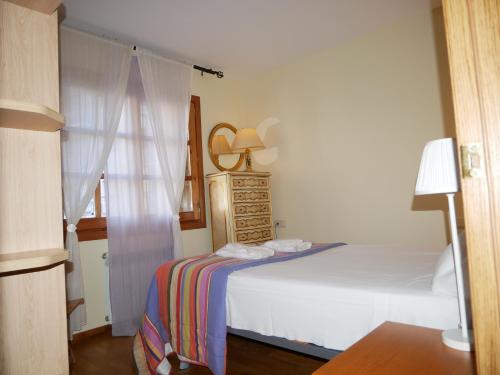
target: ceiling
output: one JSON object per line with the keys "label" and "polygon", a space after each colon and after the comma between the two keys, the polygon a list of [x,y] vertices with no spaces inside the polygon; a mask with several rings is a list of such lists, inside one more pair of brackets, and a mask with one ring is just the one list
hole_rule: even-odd
{"label": "ceiling", "polygon": [[274,68],[315,52],[332,47],[340,43],[435,6],[437,0],[210,0],[64,0],[66,11],[65,24],[100,35],[139,45],[171,58],[224,70],[227,76],[246,77]]}

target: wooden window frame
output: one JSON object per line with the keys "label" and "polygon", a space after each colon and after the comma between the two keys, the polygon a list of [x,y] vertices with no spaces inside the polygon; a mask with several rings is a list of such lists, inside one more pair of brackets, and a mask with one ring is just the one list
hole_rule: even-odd
{"label": "wooden window frame", "polygon": [[[193,206],[193,211],[189,212],[180,212],[180,222],[182,230],[186,230],[206,228],[206,219],[205,196],[203,168],[202,140],[201,125],[201,114],[200,97],[192,95],[191,98],[190,108],[194,108],[194,113],[190,112],[189,128],[190,164],[191,176],[186,176],[186,181],[191,181],[192,186]],[[195,117],[191,121],[191,115]]]}
{"label": "wooden window frame", "polygon": [[[193,120],[190,111],[189,132],[190,166],[191,176],[186,176],[186,181],[191,181],[192,186],[193,204],[193,211],[180,213],[180,222],[182,230],[186,230],[206,228],[206,219],[205,196],[203,169],[202,138],[201,127],[200,97],[192,95],[191,99],[190,108],[194,108]],[[96,240],[107,239],[107,221],[106,217],[101,217],[101,187],[99,182],[95,192],[96,218],[83,218],[78,222],[76,231],[79,242]],[[66,229],[67,221],[64,219],[64,235],[66,235]]]}

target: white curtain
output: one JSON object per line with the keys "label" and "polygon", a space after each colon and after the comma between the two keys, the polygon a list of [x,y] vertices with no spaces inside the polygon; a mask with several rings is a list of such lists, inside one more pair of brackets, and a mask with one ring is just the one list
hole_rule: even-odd
{"label": "white curtain", "polygon": [[[109,158],[105,175],[107,190],[108,236],[110,276],[110,289],[113,323],[112,327],[113,335],[120,336],[134,335],[140,325],[144,311],[147,289],[157,267],[164,262],[173,258],[174,248],[174,239],[172,229],[173,216],[160,166],[159,156],[171,147],[175,153],[179,149],[183,156],[179,155],[178,162],[182,172],[182,186],[184,181],[186,147],[187,141],[184,137],[184,130],[188,125],[184,116],[176,118],[174,123],[163,122],[160,128],[172,128],[167,132],[173,135],[168,144],[162,143],[159,149],[151,122],[151,112],[145,94],[137,59],[133,57],[125,102],[116,138]],[[179,89],[170,82],[173,77],[161,77],[155,84],[168,87],[175,92]],[[168,106],[170,111],[174,111],[176,106],[175,102]],[[172,191],[172,180],[167,185]],[[182,143],[185,147],[179,147],[178,143]]]}
{"label": "white curtain", "polygon": [[[118,125],[125,97],[125,91],[130,68],[131,48],[123,46],[70,29],[61,28],[61,93],[62,111],[65,116],[66,122],[61,134],[64,210],[68,224],[67,228],[66,247],[70,252],[73,269],[67,276],[67,289],[68,299],[82,298],[84,294],[78,239],[74,228],[84,212],[94,193],[96,186],[103,171]],[[70,316],[70,332],[80,329],[86,322],[85,306],[79,306]]]}
{"label": "white curtain", "polygon": [[191,89],[192,66],[168,60],[155,56],[147,51],[138,49],[137,55],[148,108],[150,112],[152,133],[166,190],[169,208],[173,218],[172,229],[174,240],[174,258],[181,258],[183,254],[179,213],[184,186],[187,151],[188,129]]}

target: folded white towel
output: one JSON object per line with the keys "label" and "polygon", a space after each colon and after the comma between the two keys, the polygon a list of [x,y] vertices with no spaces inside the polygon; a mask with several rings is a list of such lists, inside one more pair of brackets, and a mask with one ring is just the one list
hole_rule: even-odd
{"label": "folded white towel", "polygon": [[266,242],[266,244],[274,244],[284,246],[294,246],[302,244],[305,241],[301,239],[278,239],[276,240],[271,240]]}
{"label": "folded white towel", "polygon": [[223,247],[215,252],[216,256],[237,258],[246,259],[263,259],[274,255],[274,250],[270,248],[260,246],[256,246],[246,245],[238,243],[228,243]]}
{"label": "folded white towel", "polygon": [[300,240],[302,239],[283,239],[279,240],[274,240],[268,241],[262,246],[272,249],[276,251],[285,252],[294,252],[306,250],[312,247],[312,243],[311,242]]}

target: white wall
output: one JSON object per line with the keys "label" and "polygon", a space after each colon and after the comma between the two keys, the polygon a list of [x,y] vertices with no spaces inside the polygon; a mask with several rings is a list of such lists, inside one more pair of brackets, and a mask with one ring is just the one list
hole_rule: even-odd
{"label": "white wall", "polygon": [[[442,18],[440,11],[436,9],[433,14],[422,14],[339,46],[245,81],[233,81],[194,74],[193,93],[201,97],[204,170],[206,174],[216,171],[207,154],[207,138],[212,127],[219,122],[228,122],[238,127],[256,126],[266,119],[273,118],[280,122],[270,128],[264,140],[268,146],[277,147],[279,157],[271,165],[255,166],[257,170],[267,170],[273,173],[273,209],[275,218],[287,220],[287,228],[279,231],[282,236],[301,237],[318,241],[342,241],[354,243],[388,243],[409,244],[438,250],[446,244],[444,213],[434,210],[443,206],[444,200],[423,198],[414,202],[413,191],[421,151],[426,141],[452,132],[452,112]],[[88,329],[104,324],[105,308],[101,254],[107,247],[106,240],[81,243],[88,314]],[[211,251],[210,220],[207,197],[207,228],[182,232],[186,257]],[[267,155],[255,155],[260,160]]]}

